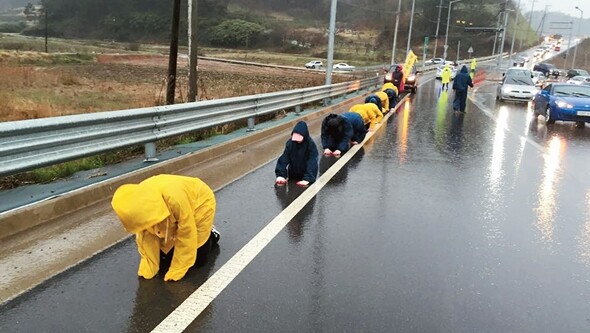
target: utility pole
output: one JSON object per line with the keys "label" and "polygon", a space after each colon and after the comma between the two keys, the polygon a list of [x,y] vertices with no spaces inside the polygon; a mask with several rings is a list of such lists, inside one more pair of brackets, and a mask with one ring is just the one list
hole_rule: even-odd
{"label": "utility pole", "polygon": [[578,30],[577,34],[580,39],[578,42],[575,46],[574,54],[572,62],[572,68],[576,68],[575,64],[577,52],[577,47],[581,40],[580,35],[580,28],[582,24],[583,20],[583,11],[577,6],[574,8],[580,11],[580,20],[578,24]]}
{"label": "utility pole", "polygon": [[542,38],[544,31],[544,25],[547,13],[547,9],[552,6],[550,5],[546,5],[545,8],[544,13],[542,19],[540,23],[540,35]]}
{"label": "utility pole", "polygon": [[177,67],[178,45],[179,20],[180,18],[180,0],[174,0],[173,13],[171,32],[171,38],[169,56],[167,89],[166,102],[167,105],[174,104],[175,92]]}
{"label": "utility pole", "polygon": [[189,65],[189,76],[188,102],[196,102],[198,93],[197,89],[198,67],[197,38],[197,0],[188,0],[188,35]]}
{"label": "utility pole", "polygon": [[510,53],[510,61],[512,60],[512,56],[514,48],[515,40],[516,35],[518,30],[518,23],[520,3],[520,0],[518,2],[517,9],[515,10],[515,14],[514,25],[515,23],[512,39]]}
{"label": "utility pole", "polygon": [[508,0],[505,1],[504,10],[504,22],[500,46],[497,63],[498,67],[500,67],[503,54],[503,50],[505,42],[506,33],[508,20],[508,13],[507,8]]}
{"label": "utility pole", "polygon": [[329,25],[329,37],[328,54],[325,84],[327,85],[331,85],[331,79],[333,63],[334,48],[335,30],[336,12],[337,4],[337,0],[331,0],[330,22]]}
{"label": "utility pole", "polygon": [[396,48],[397,36],[399,24],[399,16],[401,12],[401,1],[403,0],[398,0],[398,7],[396,15],[396,19],[394,35],[392,50],[391,65],[395,64],[395,54]]}
{"label": "utility pole", "polygon": [[44,9],[45,27],[45,53],[48,53],[48,20],[47,7],[46,9],[44,5]]}
{"label": "utility pole", "polygon": [[411,13],[410,24],[408,34],[407,46],[406,51],[406,57],[408,53],[409,54],[411,43],[411,39],[413,23],[413,19],[415,11],[415,1],[417,0],[412,0],[412,8]]}
{"label": "utility pole", "polygon": [[[532,13],[533,15],[534,5],[536,0],[532,0],[532,4],[530,13],[529,14],[529,24],[532,28]],[[522,49],[523,40],[521,37],[520,41],[520,45],[519,48]],[[526,36],[528,39],[528,32]]]}
{"label": "utility pole", "polygon": [[448,36],[450,21],[450,19],[452,4],[458,2],[462,0],[452,0],[449,2],[448,13],[447,22],[445,38],[444,53],[443,59],[444,57],[445,61],[447,57],[448,43]]}
{"label": "utility pole", "polygon": [[500,30],[501,14],[502,14],[501,11],[498,15],[498,19],[497,20],[495,37],[493,47],[492,56],[496,54],[496,49],[498,37]]}
{"label": "utility pole", "polygon": [[459,60],[461,42],[459,39],[458,43],[457,52],[456,61],[458,64]]}
{"label": "utility pole", "polygon": [[433,54],[433,58],[436,58],[437,49],[439,34],[439,29],[441,17],[442,7],[442,1],[444,0],[440,0],[439,7],[437,23],[436,31],[435,36],[435,42]]}

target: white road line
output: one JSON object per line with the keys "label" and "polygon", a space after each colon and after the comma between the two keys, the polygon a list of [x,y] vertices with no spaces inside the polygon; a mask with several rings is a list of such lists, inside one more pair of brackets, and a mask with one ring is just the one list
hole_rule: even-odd
{"label": "white road line", "polygon": [[276,236],[296,215],[360,149],[381,127],[387,125],[386,121],[405,101],[409,95],[405,96],[396,106],[394,110],[388,113],[377,127],[374,132],[369,132],[362,143],[354,146],[335,163],[313,184],[308,188],[284,210],[278,215],[204,283],[156,327],[151,331],[155,333],[166,333],[181,332],[185,330],[199,315]]}

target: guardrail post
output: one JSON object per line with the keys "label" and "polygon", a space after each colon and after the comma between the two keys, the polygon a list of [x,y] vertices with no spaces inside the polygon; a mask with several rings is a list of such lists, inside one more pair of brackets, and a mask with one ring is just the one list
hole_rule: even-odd
{"label": "guardrail post", "polygon": [[247,127],[248,125],[247,132],[249,132],[256,131],[255,124],[255,118],[253,117],[249,117],[247,120]]}
{"label": "guardrail post", "polygon": [[144,146],[145,157],[144,162],[155,162],[160,160],[155,156],[157,155],[156,144],[153,142],[149,142],[151,143],[146,143]]}
{"label": "guardrail post", "polygon": [[300,116],[301,110],[301,105],[297,105],[296,107],[295,105],[295,114],[296,116]]}

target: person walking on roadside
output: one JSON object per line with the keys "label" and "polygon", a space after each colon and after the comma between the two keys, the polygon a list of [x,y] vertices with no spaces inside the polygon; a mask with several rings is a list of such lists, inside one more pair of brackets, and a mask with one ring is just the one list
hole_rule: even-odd
{"label": "person walking on roadside", "polygon": [[449,64],[445,64],[443,69],[441,72],[442,89],[448,90],[448,86],[451,79],[452,73],[451,69]]}
{"label": "person walking on roadside", "polygon": [[138,275],[146,279],[151,279],[159,272],[161,262],[171,258],[170,264],[164,277],[164,281],[177,281],[183,278],[187,272],[198,261],[203,262],[213,246],[217,246],[220,236],[213,226],[216,207],[216,202],[214,194],[207,184],[198,178],[174,175],[162,174],[145,179],[138,184],[126,184],[119,187],[114,193],[111,204],[113,209],[127,231],[136,235],[136,244],[141,258],[138,270]]}
{"label": "person walking on roadside", "polygon": [[290,139],[286,142],[284,150],[277,162],[275,169],[276,178],[275,183],[278,185],[283,185],[287,183],[287,180],[295,180],[297,186],[305,187],[315,182],[318,172],[318,152],[317,147],[310,135],[307,124],[303,121],[299,121],[295,126],[291,134]]}
{"label": "person walking on roadside", "polygon": [[473,83],[468,71],[468,68],[464,65],[456,76],[454,80],[453,87],[454,92],[455,90],[455,95],[453,103],[453,110],[461,112],[465,112],[468,88],[473,87]]}

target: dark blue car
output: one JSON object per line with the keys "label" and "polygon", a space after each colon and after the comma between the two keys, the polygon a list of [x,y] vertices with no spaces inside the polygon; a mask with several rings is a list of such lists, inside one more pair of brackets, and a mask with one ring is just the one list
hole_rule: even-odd
{"label": "dark blue car", "polygon": [[563,84],[558,83],[556,84],[549,84],[536,95],[533,100],[533,109],[535,116],[544,115],[546,123],[553,124],[556,120],[567,121],[572,121],[583,127],[586,122],[590,122],[590,86],[585,85]]}

